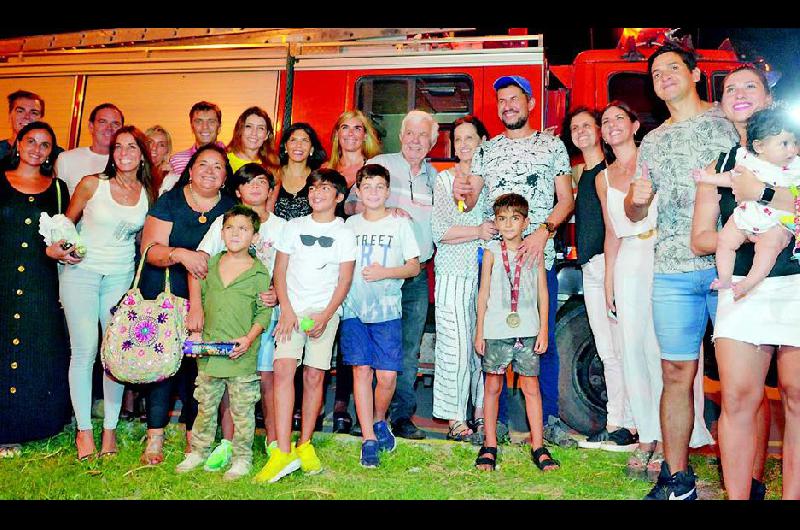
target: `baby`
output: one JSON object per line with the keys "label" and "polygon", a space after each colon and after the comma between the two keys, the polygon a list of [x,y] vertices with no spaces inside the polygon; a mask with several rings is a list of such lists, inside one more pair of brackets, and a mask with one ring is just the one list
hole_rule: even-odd
{"label": "baby", "polygon": [[[794,217],[790,212],[775,209],[759,201],[745,201],[740,203],[719,233],[716,252],[716,258],[719,277],[710,286],[715,289],[732,288],[735,299],[739,299],[770,273],[778,255],[788,244],[792,235],[788,227],[781,223],[781,219],[788,215]],[[736,163],[749,169],[769,187],[779,186],[786,187],[800,183],[800,166],[797,159],[798,149],[797,142],[789,116],[783,111],[776,109],[766,109],[754,113],[747,123],[747,149],[738,149],[736,155]],[[753,242],[755,253],[752,266],[746,277],[737,283],[732,282],[736,250],[747,241]],[[693,172],[694,180],[723,187],[732,187],[730,172],[712,173],[699,169]]]}

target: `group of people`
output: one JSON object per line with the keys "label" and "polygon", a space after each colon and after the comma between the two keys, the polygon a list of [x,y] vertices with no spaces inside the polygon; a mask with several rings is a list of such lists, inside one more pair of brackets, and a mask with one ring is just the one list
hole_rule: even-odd
{"label": "group of people", "polygon": [[[508,422],[505,374],[509,364],[519,376],[526,407],[533,465],[546,472],[560,467],[543,443],[575,444],[558,416],[558,356],[554,334],[558,286],[553,236],[575,209],[578,259],[583,268],[585,304],[608,386],[607,425],[579,445],[631,452],[627,470],[656,480],[649,499],[694,499],[697,493],[687,450],[714,442],[703,420],[702,371],[697,370],[708,319],[712,319],[723,394],[719,434],[725,485],[730,498],[764,497],[763,472],[770,420],[762,383],[775,350],[785,414],[783,495],[800,497],[796,374],[800,327],[791,324],[800,265],[792,258],[794,238],[776,223],[753,226],[763,216],[794,212],[797,143],[791,125],[770,107],[769,87],[760,70],[745,66],[727,75],[720,107],[700,100],[695,87],[700,75],[693,52],[668,44],[652,55],[648,65],[656,93],[666,104],[671,117],[637,144],[638,117],[623,101],[613,101],[603,111],[575,108],[564,125],[566,143],[582,155],[583,164],[572,168],[565,141],[533,129],[528,119],[536,104],[528,79],[514,75],[500,76],[494,84],[503,133],[491,139],[481,120],[471,114],[456,120],[451,133],[457,164],[437,174],[427,157],[439,137],[437,120],[424,110],[410,111],[401,122],[399,153],[380,153],[380,142],[371,121],[356,109],[343,112],[333,128],[330,159],[310,124],[294,123],[277,138],[266,111],[252,106],[240,114],[227,147],[217,139],[223,114],[215,104],[201,100],[188,111],[195,144],[173,155],[170,134],[159,125],[140,132],[113,103],[100,104],[88,116],[92,145],[60,153],[52,128],[44,122],[44,100],[30,91],[8,95],[12,136],[0,145],[4,175],[0,187],[0,246],[5,249],[0,279],[10,300],[0,311],[11,325],[1,332],[4,375],[12,383],[0,400],[0,452],[13,457],[22,442],[60,433],[74,410],[78,459],[97,454],[91,420],[92,370],[99,342],[98,325],[105,329],[112,309],[132,283],[137,258],[144,261],[139,287],[144,298],[155,299],[169,280],[171,292],[190,301],[186,327],[193,338],[236,343],[229,357],[185,358],[174,377],[134,388],[146,398],[147,440],[141,461],[160,465],[173,393],[179,394],[188,449],[176,472],[203,467],[233,480],[251,474],[256,402],[261,401],[269,460],[253,480],[272,483],[299,469],[311,475],[323,469],[311,440],[320,423],[326,371],[337,365],[334,429],[345,433],[353,423],[347,411],[351,392],[362,436],[360,465],[378,467],[381,453],[396,449],[395,436],[418,440],[426,436],[413,422],[418,356],[429,306],[428,267],[433,265],[436,330],[433,416],[448,420],[448,439],[480,444],[475,466],[494,471]],[[99,455],[117,453],[115,432],[126,388],[106,373],[103,379],[104,418]],[[79,226],[86,256],[59,240],[46,247],[38,233],[39,213],[62,213]],[[738,211],[758,210],[747,225]],[[215,447],[218,417],[223,437]],[[719,254],[719,280],[713,254]]]}
{"label": "group of people", "polygon": [[764,72],[752,66],[740,66],[725,77],[719,106],[700,100],[694,84],[701,78],[694,53],[676,46],[665,45],[648,58],[655,94],[666,103],[670,118],[638,142],[634,140],[641,123],[626,103],[612,100],[602,111],[578,107],[566,118],[564,136],[583,156],[584,164],[577,167],[576,227],[578,259],[582,266],[587,313],[604,369],[608,398],[606,427],[578,444],[582,447],[632,452],[626,468],[632,476],[648,473],[656,482],[649,499],[696,499],[695,476],[688,462],[688,449],[714,443],[703,419],[702,342],[710,318],[713,324],[714,347],[721,383],[721,410],[718,433],[725,488],[730,499],[764,499],[763,479],[770,425],[769,406],[763,387],[772,355],[776,353],[785,424],[783,443],[783,498],[800,497],[800,478],[797,460],[798,424],[797,406],[800,335],[793,292],[800,280],[796,240],[795,205],[800,164],[797,158],[800,130],[785,110],[774,104]]}

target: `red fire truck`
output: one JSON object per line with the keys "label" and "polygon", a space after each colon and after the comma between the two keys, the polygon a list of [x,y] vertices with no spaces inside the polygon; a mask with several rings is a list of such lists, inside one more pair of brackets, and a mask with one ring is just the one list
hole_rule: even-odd
{"label": "red fire truck", "polygon": [[[541,35],[457,37],[447,28],[304,30],[188,28],[125,28],[0,41],[0,93],[5,94],[21,88],[37,92],[46,99],[46,120],[53,125],[61,145],[69,147],[88,145],[92,140],[83,125],[90,109],[109,100],[124,110],[126,121],[143,129],[158,123],[171,132],[175,151],[183,149],[193,142],[187,116],[192,103],[205,99],[219,104],[224,115],[220,139],[229,140],[236,116],[247,107],[258,104],[274,116],[278,131],[290,122],[308,121],[318,132],[329,150],[332,125],[344,109],[358,108],[371,118],[382,135],[384,153],[399,151],[399,128],[403,115],[415,108],[428,111],[441,123],[438,141],[430,156],[439,168],[453,164],[450,131],[454,120],[466,114],[478,114],[493,135],[501,131],[492,84],[500,75],[515,74],[529,78],[537,104],[530,120],[535,129],[552,128],[558,133],[567,108],[579,105],[600,108],[613,99],[625,100],[639,114],[645,131],[656,127],[666,116],[666,108],[654,95],[645,60],[667,36],[664,30],[625,30],[618,48],[582,51],[569,66],[548,65]],[[561,418],[581,432],[591,432],[605,424],[605,383],[582,301],[581,276],[571,257],[574,235],[568,228],[561,235],[559,312],[556,332],[561,361]],[[702,77],[698,87],[702,98],[719,100],[723,75],[740,63],[729,45],[718,50],[698,50]],[[432,375],[433,333],[426,333],[421,354],[423,375]]]}

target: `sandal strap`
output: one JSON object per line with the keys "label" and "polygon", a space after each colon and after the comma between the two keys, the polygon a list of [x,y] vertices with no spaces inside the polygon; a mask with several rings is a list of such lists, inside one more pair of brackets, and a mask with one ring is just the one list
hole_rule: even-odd
{"label": "sandal strap", "polygon": [[478,452],[479,455],[486,454],[490,454],[496,457],[497,455],[497,447],[492,447],[482,446]]}
{"label": "sandal strap", "polygon": [[[535,464],[541,471],[546,467],[552,465],[556,465],[560,466],[560,462],[553,458],[546,447],[543,446],[535,450],[531,448],[531,453]],[[547,458],[540,461],[540,459],[544,454]]]}

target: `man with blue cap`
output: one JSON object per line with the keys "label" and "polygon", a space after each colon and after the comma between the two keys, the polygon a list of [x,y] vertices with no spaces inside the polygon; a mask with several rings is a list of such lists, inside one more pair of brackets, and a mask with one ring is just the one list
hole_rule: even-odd
{"label": "man with blue cap", "polygon": [[[528,121],[536,103],[529,80],[519,75],[506,75],[498,78],[493,85],[496,92],[499,117],[505,127],[503,133],[480,145],[474,155],[471,169],[473,174],[483,177],[488,193],[484,218],[493,219],[492,206],[496,198],[507,193],[516,193],[526,198],[529,204],[530,226],[523,232],[524,240],[518,252],[529,267],[543,258],[546,270],[550,304],[549,311],[549,339],[547,352],[542,356],[539,379],[542,397],[543,416],[546,420],[544,435],[547,440],[562,446],[573,447],[577,443],[569,437],[566,427],[559,419],[558,396],[559,362],[554,332],[558,285],[554,264],[555,252],[552,238],[558,226],[570,216],[574,208],[570,163],[566,148],[559,138],[547,133],[534,130]],[[454,186],[454,195],[457,200],[478,190],[457,182]]]}

